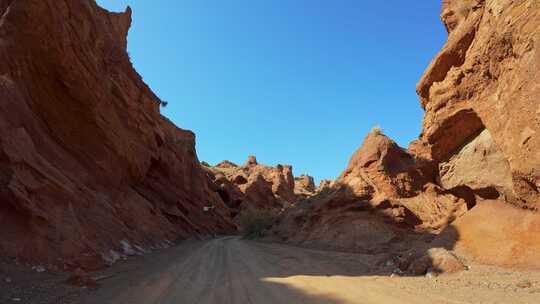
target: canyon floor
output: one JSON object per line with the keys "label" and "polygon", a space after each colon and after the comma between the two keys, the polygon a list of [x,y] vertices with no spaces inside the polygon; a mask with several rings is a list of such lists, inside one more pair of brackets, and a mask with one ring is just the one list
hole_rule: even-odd
{"label": "canyon floor", "polygon": [[0,266],[0,303],[113,303],[117,304],[230,303],[398,303],[537,303],[540,296],[540,273],[510,271],[499,268],[470,264],[470,270],[458,274],[435,277],[400,277],[377,271],[374,265],[377,256],[299,248],[287,245],[246,240],[232,236],[203,241],[186,241],[172,248],[143,256],[129,259],[93,276],[100,278],[98,289],[77,288],[65,284],[66,275],[18,269],[14,266]]}

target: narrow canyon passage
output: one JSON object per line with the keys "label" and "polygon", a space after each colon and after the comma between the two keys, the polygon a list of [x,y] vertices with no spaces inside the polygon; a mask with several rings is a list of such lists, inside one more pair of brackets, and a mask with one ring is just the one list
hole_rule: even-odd
{"label": "narrow canyon passage", "polygon": [[[376,257],[366,255],[306,249],[279,244],[266,243],[244,240],[238,237],[224,237],[206,241],[188,241],[168,250],[122,263],[107,271],[114,275],[102,281],[102,285],[97,291],[88,293],[81,303],[141,304],[206,303],[226,304],[241,303],[451,303],[474,303],[470,289],[477,279],[486,280],[485,274],[469,273],[432,279],[421,277],[390,277],[386,274],[376,273],[373,263]],[[479,286],[474,289],[476,299],[481,298],[493,304],[511,300],[514,295],[503,288],[493,289]],[[526,303],[534,298],[534,294],[519,296]],[[502,281],[493,275],[487,280]]]}
{"label": "narrow canyon passage", "polygon": [[[0,95],[0,304],[113,304],[448,303],[540,303],[540,0],[465,0],[413,1],[389,4],[384,1],[281,1],[185,1],[161,1],[74,0],[0,0]],[[113,2],[123,7],[108,11]]]}

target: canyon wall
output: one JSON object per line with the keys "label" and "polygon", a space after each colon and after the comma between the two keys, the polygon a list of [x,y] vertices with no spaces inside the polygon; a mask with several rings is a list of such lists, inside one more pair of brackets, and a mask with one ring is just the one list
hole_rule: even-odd
{"label": "canyon wall", "polygon": [[518,1],[500,0],[467,0],[463,1],[443,1],[442,19],[449,34],[448,41],[432,62],[419,82],[417,88],[421,103],[426,111],[420,141],[411,145],[418,154],[431,159],[437,167],[439,184],[444,187],[476,198],[477,206],[453,223],[448,229],[460,235],[454,247],[484,263],[518,267],[540,267],[540,241],[538,237],[540,216],[537,212],[540,204],[540,136],[540,84],[540,2],[533,0]]}
{"label": "canyon wall", "polygon": [[540,84],[540,3],[536,0],[443,0],[442,20],[448,32],[448,40],[420,80],[416,89],[425,112],[421,136],[405,150],[377,129],[371,131],[336,181],[323,181],[317,190],[308,175],[295,180],[290,166],[263,167],[251,156],[243,167],[225,161],[213,167],[200,165],[195,150],[195,134],[178,128],[159,114],[161,101],[134,70],[126,50],[132,10],[111,14],[90,0],[0,0],[0,99],[0,222],[0,254],[27,262],[66,267],[98,268],[123,256],[170,245],[171,240],[233,232],[237,228],[232,218],[247,210],[286,210],[271,231],[272,237],[291,243],[374,253],[401,252],[424,243],[459,250],[482,262],[510,266],[540,266],[538,236],[540,196]]}
{"label": "canyon wall", "polygon": [[367,136],[361,148],[355,152],[347,168],[325,193],[312,197],[311,202],[290,210],[273,230],[272,236],[288,242],[377,253],[387,252],[391,248],[402,250],[413,248],[418,240],[456,250],[484,263],[518,267],[539,267],[540,243],[538,239],[540,192],[540,97],[540,2],[533,0],[514,1],[506,0],[470,0],[456,1],[444,0],[441,18],[448,32],[448,41],[433,60],[418,83],[417,91],[425,113],[422,132],[418,140],[412,142],[406,151],[375,129]]}
{"label": "canyon wall", "polygon": [[230,218],[230,213],[197,161],[194,133],[176,127],[159,113],[160,101],[134,70],[126,51],[128,30],[131,23],[131,12],[129,8],[123,13],[110,13],[99,7],[93,0],[30,0],[24,1],[0,0],[0,57],[3,63],[0,67],[0,193],[0,254],[33,263],[59,265],[67,268],[82,265],[87,268],[97,268],[126,254],[141,252],[153,247],[163,247],[178,238],[198,237],[234,231],[235,227]]}
{"label": "canyon wall", "polygon": [[[540,112],[538,74],[540,55],[538,44],[540,37],[540,5],[537,1],[468,0],[464,1],[444,1],[441,17],[449,33],[448,41],[432,62],[419,82],[417,88],[421,103],[426,112],[423,124],[423,131],[419,142],[413,144],[413,149],[419,154],[432,160],[439,165],[442,181],[452,187],[461,186],[470,188],[473,192],[480,189],[490,188],[491,192],[498,192],[507,201],[528,209],[538,210],[540,178],[540,139],[537,134],[540,130],[539,116]],[[482,147],[477,150],[472,146],[480,143]],[[461,179],[449,177],[448,173]]]}

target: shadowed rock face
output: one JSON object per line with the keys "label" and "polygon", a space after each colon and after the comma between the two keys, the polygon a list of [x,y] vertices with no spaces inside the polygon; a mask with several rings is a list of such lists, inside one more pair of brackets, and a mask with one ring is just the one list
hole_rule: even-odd
{"label": "shadowed rock face", "polygon": [[[131,246],[150,247],[177,238],[206,235],[234,230],[228,211],[217,193],[210,189],[210,180],[200,168],[195,151],[195,137],[193,133],[176,127],[159,113],[159,100],[133,69],[126,51],[126,37],[131,21],[131,10],[121,13],[110,13],[97,6],[94,1],[72,0],[63,1],[41,0],[16,1],[0,0],[0,57],[3,63],[0,67],[0,219],[3,224],[0,230],[0,254],[42,263],[69,265],[81,264],[89,269],[101,266],[104,260],[114,260],[117,254],[111,250],[121,253]],[[203,206],[216,206],[211,212],[203,212]]]}

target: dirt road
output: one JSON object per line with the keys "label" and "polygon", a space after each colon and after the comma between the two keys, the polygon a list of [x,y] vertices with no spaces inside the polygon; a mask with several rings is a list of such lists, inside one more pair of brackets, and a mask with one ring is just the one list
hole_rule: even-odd
{"label": "dirt road", "polygon": [[[149,304],[198,303],[234,304],[251,303],[271,304],[288,303],[510,303],[535,303],[540,297],[540,291],[534,288],[539,287],[536,274],[526,275],[530,280],[525,288],[517,287],[524,278],[523,274],[499,272],[489,269],[438,278],[410,277],[390,277],[386,274],[375,274],[372,266],[373,256],[304,249],[284,245],[247,241],[233,236],[206,241],[192,241],[140,260],[130,261],[111,270],[114,275],[103,282],[101,288],[85,296],[79,303]],[[497,286],[483,285],[489,281],[497,282]]]}

